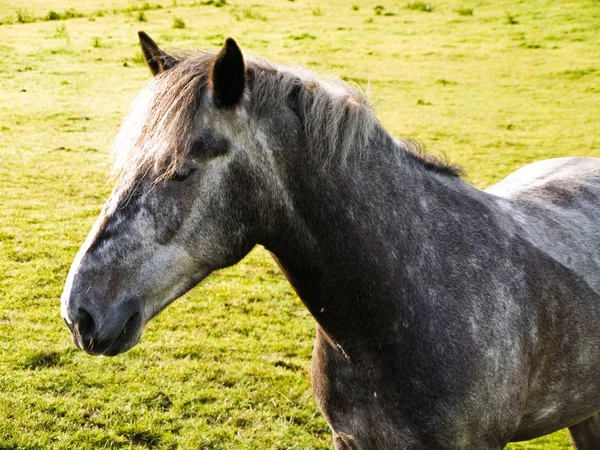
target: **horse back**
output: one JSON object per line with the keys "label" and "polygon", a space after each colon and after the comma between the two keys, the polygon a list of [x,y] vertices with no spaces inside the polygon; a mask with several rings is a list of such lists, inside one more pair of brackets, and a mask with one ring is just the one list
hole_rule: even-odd
{"label": "horse back", "polygon": [[559,158],[541,161],[526,166],[512,173],[498,183],[488,188],[486,192],[521,204],[536,205],[541,208],[551,208],[554,213],[563,210],[596,217],[600,217],[600,162],[600,158],[574,158]]}

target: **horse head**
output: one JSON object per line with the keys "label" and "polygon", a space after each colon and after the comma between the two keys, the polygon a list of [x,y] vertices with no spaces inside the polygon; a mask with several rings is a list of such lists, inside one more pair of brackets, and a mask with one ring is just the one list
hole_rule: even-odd
{"label": "horse head", "polygon": [[246,255],[259,240],[260,202],[270,202],[266,185],[260,180],[264,165],[257,164],[257,154],[264,154],[256,128],[249,122],[245,96],[248,84],[248,74],[242,53],[233,39],[228,39],[218,54],[202,53],[193,58],[180,60],[165,53],[144,33],[139,33],[143,54],[151,71],[155,76],[134,102],[114,144],[118,177],[116,185],[71,268],[62,298],[62,315],[71,332],[75,345],[91,354],[115,355],[129,349],[138,342],[145,323],[214,270],[234,264]]}

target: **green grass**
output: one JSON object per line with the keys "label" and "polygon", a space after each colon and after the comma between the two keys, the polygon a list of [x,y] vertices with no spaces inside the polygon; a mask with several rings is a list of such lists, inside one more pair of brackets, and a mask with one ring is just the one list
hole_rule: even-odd
{"label": "green grass", "polygon": [[182,29],[186,27],[186,25],[184,21],[180,18],[177,18],[177,17],[173,19],[173,23],[172,28],[177,29]]}
{"label": "green grass", "polygon": [[[82,448],[331,449],[329,431],[310,393],[309,370],[314,323],[270,258],[259,247],[237,266],[214,275],[170,307],[149,325],[140,344],[128,353],[114,358],[94,358],[74,350],[59,314],[59,298],[70,263],[110,191],[108,147],[131,100],[150,77],[137,44],[136,32],[142,27],[166,48],[213,47],[233,35],[245,50],[285,63],[300,63],[327,75],[336,75],[367,89],[382,121],[392,133],[418,138],[432,151],[442,151],[466,168],[470,181],[483,188],[521,166],[539,159],[571,155],[600,156],[600,6],[597,0],[551,1],[547,0],[482,2],[435,1],[430,12],[405,1],[367,1],[354,8],[342,0],[281,2],[276,0],[185,1],[130,2],[126,0],[89,0],[76,5],[66,0],[41,1],[0,0],[0,47],[4,59],[0,71],[0,307],[0,448]],[[570,449],[565,431],[532,442],[510,445],[511,449]],[[184,29],[172,29],[176,16],[186,19]],[[140,11],[147,22],[139,23]]]}
{"label": "green grass", "polygon": [[472,16],[473,14],[473,9],[471,8],[458,8],[460,9],[456,10],[457,13],[462,16]]}
{"label": "green grass", "polygon": [[406,5],[406,9],[420,11],[427,12],[431,12],[434,10],[434,6],[432,4],[416,1],[418,2],[411,2]]}

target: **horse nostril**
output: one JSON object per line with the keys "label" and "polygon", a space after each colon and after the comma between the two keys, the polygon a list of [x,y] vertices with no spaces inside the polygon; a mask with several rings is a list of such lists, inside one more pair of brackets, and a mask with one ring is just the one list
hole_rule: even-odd
{"label": "horse nostril", "polygon": [[83,344],[90,347],[93,345],[93,339],[95,328],[95,324],[93,319],[91,315],[84,309],[79,308],[78,313],[78,318],[76,322],[76,326],[78,330],[82,340]]}

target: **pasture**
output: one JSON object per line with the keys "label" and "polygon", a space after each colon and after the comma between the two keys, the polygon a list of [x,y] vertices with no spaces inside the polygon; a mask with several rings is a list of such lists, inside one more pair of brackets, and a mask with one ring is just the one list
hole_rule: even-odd
{"label": "pasture", "polygon": [[[137,30],[146,30],[162,48],[217,48],[228,35],[236,38],[244,50],[281,62],[302,64],[324,75],[335,75],[366,90],[388,130],[400,136],[411,136],[463,166],[471,183],[484,188],[521,166],[536,160],[562,156],[600,156],[600,3],[596,0],[515,2],[438,1],[431,3],[400,1],[274,1],[217,0],[138,3],[121,0],[91,0],[85,3],[0,0],[0,49],[4,58],[0,73],[0,377],[0,448],[192,448],[331,449],[330,433],[311,396],[309,372],[314,323],[273,261],[258,247],[238,266],[215,273],[150,323],[139,346],[114,358],[94,358],[75,350],[59,314],[59,299],[70,263],[110,191],[108,148],[132,99],[150,77],[137,43]],[[570,449],[568,434],[563,431],[536,441],[510,445],[511,449]]]}

